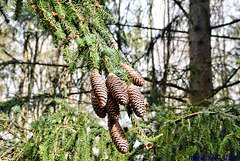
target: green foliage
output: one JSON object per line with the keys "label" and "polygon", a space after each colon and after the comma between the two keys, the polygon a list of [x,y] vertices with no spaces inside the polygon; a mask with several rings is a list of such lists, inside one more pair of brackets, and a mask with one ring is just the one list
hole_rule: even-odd
{"label": "green foliage", "polygon": [[[21,136],[19,136],[20,132],[16,131],[18,126],[16,119],[17,120],[21,114],[19,106],[14,109],[12,119],[5,114],[1,114],[0,118],[0,131],[4,131],[8,130],[12,134],[10,139],[5,140],[3,146],[1,146],[0,151],[1,158],[10,158],[16,160],[91,160],[98,160],[110,158],[114,160],[124,160],[125,156],[120,153],[116,150],[114,145],[111,141],[108,131],[98,124],[97,120],[92,118],[87,113],[82,113],[74,107],[72,107],[64,100],[56,99],[57,103],[62,105],[62,109],[56,112],[52,109],[50,109],[48,115],[40,118],[32,123],[30,129],[22,129]],[[9,151],[5,149],[10,149]]]}
{"label": "green foliage", "polygon": [[44,26],[54,37],[54,41],[56,45],[63,44],[64,47],[63,54],[65,61],[69,63],[71,72],[76,70],[79,61],[86,58],[87,66],[86,64],[88,70],[95,68],[99,70],[104,70],[107,75],[109,71],[110,72],[114,72],[120,76],[120,77],[124,75],[119,69],[122,62],[128,62],[117,49],[112,40],[112,36],[110,35],[108,29],[105,24],[114,20],[111,15],[107,12],[105,7],[97,2],[92,0],[90,1],[72,1],[64,0],[60,1],[54,0],[31,0],[28,2],[34,13],[41,19]]}
{"label": "green foliage", "polygon": [[[213,105],[207,109],[192,114],[188,109],[185,116],[180,113],[174,113],[162,107],[158,109],[158,112],[145,123],[135,117],[127,105],[126,109],[132,122],[132,126],[124,129],[127,138],[129,143],[129,151],[126,155],[118,152],[111,140],[108,130],[98,124],[98,120],[85,113],[80,112],[76,107],[71,107],[66,100],[58,99],[54,100],[61,108],[56,111],[50,105],[47,115],[40,118],[32,123],[30,128],[23,128],[18,122],[19,118],[24,120],[28,118],[23,117],[19,106],[15,107],[10,117],[5,114],[0,114],[0,131],[5,132],[9,135],[7,139],[1,142],[0,155],[2,159],[37,160],[129,160],[138,160],[141,158],[147,158],[151,160],[189,160],[189,156],[218,156],[223,157],[227,155],[232,156],[240,156],[240,114],[239,105]],[[137,140],[139,144],[135,146]]]}
{"label": "green foliage", "polygon": [[155,128],[160,130],[157,132],[163,133],[163,135],[154,147],[152,151],[154,155],[155,160],[189,160],[189,156],[214,156],[220,155],[222,158],[225,155],[236,156],[240,156],[240,133],[239,129],[240,117],[239,105],[229,105],[223,106],[212,105],[208,109],[194,113],[189,112],[186,116],[181,116],[181,113],[177,114],[172,119],[172,113],[160,108],[158,113],[156,115],[152,120],[160,120],[155,123]]}

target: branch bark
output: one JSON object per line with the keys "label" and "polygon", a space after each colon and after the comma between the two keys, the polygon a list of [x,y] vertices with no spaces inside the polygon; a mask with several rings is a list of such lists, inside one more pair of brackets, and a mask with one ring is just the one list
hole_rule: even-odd
{"label": "branch bark", "polygon": [[240,19],[238,19],[231,21],[231,22],[219,25],[215,26],[212,26],[211,29],[214,29],[226,26],[231,25],[235,23],[240,22]]}
{"label": "branch bark", "polygon": [[[145,29],[149,30],[153,30],[164,31],[164,30],[166,31],[180,33],[184,33],[188,34],[188,31],[177,30],[167,29],[168,30],[159,28],[148,27],[145,27],[141,25],[137,25],[121,24],[106,24],[109,25],[118,25],[128,27],[133,27]],[[211,37],[214,37],[226,39],[236,40],[240,40],[240,37],[235,37],[223,35],[211,35]]]}
{"label": "branch bark", "polygon": [[4,61],[0,63],[0,66],[6,66],[12,64],[20,64],[35,65],[49,66],[56,67],[62,67],[66,68],[70,67],[68,65],[56,64],[47,63],[33,62],[28,61],[30,62],[26,62],[18,60],[10,60],[8,61]]}
{"label": "branch bark", "polygon": [[179,8],[183,11],[184,15],[189,21],[193,26],[194,24],[191,18],[184,8],[182,7],[181,2],[180,2],[176,0],[174,0],[175,4],[177,4]]}
{"label": "branch bark", "polygon": [[235,85],[240,83],[240,81],[237,81],[233,83],[229,84],[228,84],[235,74],[240,70],[240,65],[238,68],[234,70],[234,71],[229,77],[223,84],[223,85],[220,86],[214,89],[213,92],[209,97],[209,98],[214,96],[216,94],[221,90],[228,87]]}
{"label": "branch bark", "polygon": [[[109,25],[114,25],[118,26],[119,24],[119,26],[132,27],[145,29],[150,30],[157,30],[162,31],[166,30],[166,28],[162,29],[161,28],[147,27],[141,25],[137,25],[123,24],[118,23],[114,24],[106,24]],[[184,31],[178,30],[167,29],[167,31],[172,32],[187,33],[188,33],[188,31]]]}
{"label": "branch bark", "polygon": [[7,24],[8,23],[11,21],[7,18],[7,16],[4,12],[3,8],[2,10],[3,6],[0,6],[0,11],[4,18]]}
{"label": "branch bark", "polygon": [[[166,83],[165,85],[170,87],[174,87],[175,88],[183,91],[187,93],[190,93],[191,91],[189,89],[181,87],[175,84],[171,83]],[[150,79],[151,78],[146,77],[144,77],[145,80],[151,82],[153,81]],[[157,81],[157,83],[161,86],[162,85],[162,81]]]}

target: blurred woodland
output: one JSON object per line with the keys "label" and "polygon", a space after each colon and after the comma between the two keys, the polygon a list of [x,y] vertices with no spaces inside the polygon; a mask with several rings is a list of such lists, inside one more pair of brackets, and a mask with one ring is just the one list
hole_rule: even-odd
{"label": "blurred woodland", "polygon": [[[214,0],[111,0],[54,0],[0,0],[0,160],[145,160],[189,160],[190,156],[219,156],[223,161],[226,155],[240,157],[240,1]],[[109,134],[107,118],[98,118],[92,107],[91,95],[90,72],[96,67],[105,79],[109,70],[117,75],[126,82],[130,82],[125,71],[117,65],[118,61],[130,64],[134,69],[142,75],[146,82],[140,90],[144,97],[146,106],[146,115],[141,118],[135,116],[129,106],[120,106],[121,114],[119,120],[129,144],[128,152],[124,155],[116,149]],[[104,58],[109,56],[109,60]]]}

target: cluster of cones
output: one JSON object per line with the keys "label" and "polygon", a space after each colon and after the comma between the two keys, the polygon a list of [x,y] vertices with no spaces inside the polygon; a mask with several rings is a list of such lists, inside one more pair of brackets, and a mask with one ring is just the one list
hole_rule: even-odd
{"label": "cluster of cones", "polygon": [[125,105],[129,104],[133,110],[135,114],[139,117],[143,117],[146,113],[146,109],[144,103],[144,98],[137,86],[144,86],[145,82],[141,75],[128,65],[124,64],[120,64],[129,74],[132,79],[133,84],[128,85],[117,76],[115,74],[111,73],[108,74],[106,83],[105,85],[105,80],[99,73],[96,69],[93,70],[91,76],[91,84],[92,88],[91,95],[92,105],[95,112],[100,118],[104,118],[108,114],[108,125],[110,133],[111,138],[115,145],[118,151],[125,154],[128,150],[128,142],[122,129],[118,121],[120,114],[120,110],[119,105]]}

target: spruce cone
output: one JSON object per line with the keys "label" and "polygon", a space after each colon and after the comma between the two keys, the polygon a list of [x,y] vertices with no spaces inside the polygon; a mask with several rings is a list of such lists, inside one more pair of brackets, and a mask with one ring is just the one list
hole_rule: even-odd
{"label": "spruce cone", "polygon": [[131,67],[129,65],[125,64],[121,64],[122,67],[126,70],[127,70],[127,71],[132,79],[133,79],[133,83],[138,86],[143,86],[145,83],[145,81],[142,76]]}
{"label": "spruce cone", "polygon": [[125,153],[128,151],[128,142],[122,129],[118,121],[113,120],[109,119],[108,121],[108,125],[111,138],[115,145],[118,151],[124,154]]}
{"label": "spruce cone", "polygon": [[144,98],[142,94],[139,89],[135,86],[133,85],[129,85],[128,87],[128,91],[131,107],[132,107],[134,112],[138,117],[142,117],[144,116],[146,112],[146,108],[144,104]]}
{"label": "spruce cone", "polygon": [[95,94],[93,90],[91,92],[91,96],[92,106],[94,110],[98,117],[99,115],[100,118],[104,118],[106,115],[106,108],[105,107],[101,108],[95,96]]}
{"label": "spruce cone", "polygon": [[128,87],[126,83],[124,82],[126,81],[122,81],[123,85],[123,86],[126,90]]}
{"label": "spruce cone", "polygon": [[94,92],[99,105],[101,106],[99,107],[104,107],[106,106],[107,98],[107,89],[104,78],[102,77],[96,69],[95,68],[92,72],[91,79],[91,83],[92,89]]}
{"label": "spruce cone", "polygon": [[120,116],[120,109],[118,104],[114,99],[110,93],[109,92],[108,97],[107,104],[105,108],[106,108],[106,113],[107,111],[108,117],[112,120],[118,120]]}
{"label": "spruce cone", "polygon": [[128,93],[127,95],[127,90],[121,79],[114,74],[113,73],[109,73],[108,77],[107,78],[107,87],[109,91],[112,95],[113,97],[119,104],[124,105],[128,104],[129,100]]}

